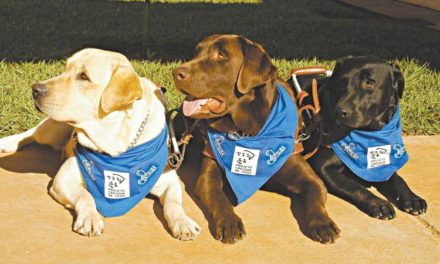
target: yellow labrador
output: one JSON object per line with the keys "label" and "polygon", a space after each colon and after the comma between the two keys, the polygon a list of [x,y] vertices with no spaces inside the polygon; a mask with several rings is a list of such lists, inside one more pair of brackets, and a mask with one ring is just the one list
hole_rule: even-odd
{"label": "yellow labrador", "polygon": [[[55,149],[64,149],[65,160],[55,177],[50,192],[51,196],[65,207],[74,209],[77,215],[73,230],[83,235],[93,236],[103,234],[104,222],[96,207],[95,200],[87,188],[85,181],[86,175],[81,174],[75,153],[79,147],[77,143],[88,149],[111,156],[118,156],[132,147],[146,143],[155,138],[166,128],[164,107],[157,95],[158,89],[149,79],[138,77],[128,59],[121,54],[97,49],[84,49],[75,54],[67,60],[65,72],[58,76],[31,86],[36,107],[48,117],[35,127],[23,133],[0,139],[0,152],[15,152],[21,147],[32,142],[51,145]],[[200,227],[186,215],[182,207],[182,190],[175,170],[171,170],[161,175],[150,192],[160,199],[166,219],[174,237],[183,240],[192,240],[200,233]]]}

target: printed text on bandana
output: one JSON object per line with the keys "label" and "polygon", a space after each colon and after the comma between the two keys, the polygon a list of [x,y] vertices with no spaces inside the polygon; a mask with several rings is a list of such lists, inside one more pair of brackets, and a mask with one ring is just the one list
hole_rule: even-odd
{"label": "printed text on bandana", "polygon": [[235,146],[234,154],[232,163],[231,172],[238,174],[251,175],[256,175],[256,171],[257,169],[260,150],[250,149],[237,146]]}
{"label": "printed text on bandana", "polygon": [[115,199],[120,199],[130,197],[129,173],[110,171],[104,170],[105,185],[104,186],[105,196],[106,198]]}
{"label": "printed text on bandana", "polygon": [[370,147],[368,148],[367,159],[367,167],[368,169],[383,166],[391,164],[390,163],[391,145],[385,145],[383,146],[374,147]]}

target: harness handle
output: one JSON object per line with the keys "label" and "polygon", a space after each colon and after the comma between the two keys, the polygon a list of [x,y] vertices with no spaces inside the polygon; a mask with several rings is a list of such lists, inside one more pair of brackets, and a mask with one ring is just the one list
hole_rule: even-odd
{"label": "harness handle", "polygon": [[305,67],[292,69],[290,72],[290,76],[291,75],[295,74],[297,76],[310,75],[321,74],[325,74],[328,76],[330,76],[332,72],[331,70],[326,70],[328,69],[324,66],[312,66],[308,67]]}

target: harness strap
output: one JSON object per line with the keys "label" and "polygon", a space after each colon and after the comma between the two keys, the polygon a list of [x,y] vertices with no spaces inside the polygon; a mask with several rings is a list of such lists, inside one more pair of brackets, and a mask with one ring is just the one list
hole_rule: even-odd
{"label": "harness strap", "polygon": [[296,98],[297,99],[297,103],[298,105],[302,105],[303,101],[305,97],[309,96],[309,93],[305,91],[300,91],[302,92],[299,92]]}
{"label": "harness strap", "polygon": [[298,81],[296,77],[299,76],[321,74],[331,75],[331,71],[327,70],[325,66],[316,66],[314,67],[307,67],[295,69],[291,70],[290,74],[292,77],[292,81],[297,95],[296,97],[299,108],[299,115],[303,116],[304,111],[310,119],[311,119],[312,123],[302,128],[302,132],[305,136],[301,141],[305,140],[310,137],[310,135],[312,132],[317,130],[319,134],[318,142],[316,146],[312,151],[305,154],[303,156],[306,160],[313,156],[318,150],[321,144],[323,136],[321,129],[321,119],[319,114],[321,109],[319,99],[317,79],[312,79],[312,92],[311,90],[312,103],[303,105],[304,99],[311,95],[307,92],[302,90]]}
{"label": "harness strap", "polygon": [[[299,110],[301,115],[304,110],[310,110],[313,112],[314,116],[318,115],[321,109],[320,106],[319,98],[318,94],[317,83],[316,79],[313,79],[312,84],[312,93],[313,105],[309,104],[302,106]],[[310,96],[310,94],[304,91],[301,91],[297,96],[298,103],[301,107],[303,101],[305,97]]]}
{"label": "harness strap", "polygon": [[319,97],[318,93],[318,89],[317,80],[315,79],[313,79],[312,84],[312,95],[314,104],[314,108],[315,108],[314,114],[318,114],[319,113],[321,108],[320,107]]}

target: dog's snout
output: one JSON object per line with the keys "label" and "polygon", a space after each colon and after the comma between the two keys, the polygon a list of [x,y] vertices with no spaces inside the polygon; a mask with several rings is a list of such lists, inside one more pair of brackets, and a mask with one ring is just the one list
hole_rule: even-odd
{"label": "dog's snout", "polygon": [[44,84],[36,83],[32,85],[32,95],[34,99],[37,99],[47,94],[47,90],[45,85]]}
{"label": "dog's snout", "polygon": [[174,70],[174,78],[179,81],[182,81],[188,78],[189,75],[188,71],[189,70],[184,67],[179,67]]}
{"label": "dog's snout", "polygon": [[338,117],[343,118],[347,118],[351,116],[352,112],[349,108],[344,107],[340,107],[337,109],[337,113]]}

